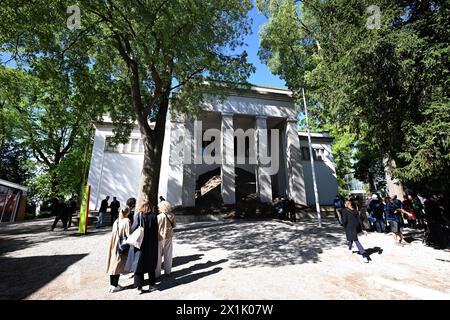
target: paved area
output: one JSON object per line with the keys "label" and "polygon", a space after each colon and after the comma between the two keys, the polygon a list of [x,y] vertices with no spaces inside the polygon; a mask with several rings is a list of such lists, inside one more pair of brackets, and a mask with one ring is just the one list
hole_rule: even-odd
{"label": "paved area", "polygon": [[[424,246],[420,240],[421,234],[410,231],[407,239],[412,243],[406,247],[395,246],[390,235],[372,233],[359,239],[371,255],[372,263],[365,264],[355,250],[352,254],[345,247],[345,236],[341,228],[328,221],[321,230],[317,228],[315,221],[305,221],[294,224],[288,222],[247,220],[185,223],[179,225],[174,242],[174,265],[172,277],[161,281],[157,291],[140,295],[132,288],[116,293],[107,293],[110,278],[104,273],[107,250],[110,233],[108,229],[93,230],[86,236],[76,236],[74,227],[69,232],[58,231],[50,232],[51,219],[45,219],[0,227],[0,299],[450,299],[450,252]],[[121,276],[120,285],[132,287],[132,280],[127,276]]]}

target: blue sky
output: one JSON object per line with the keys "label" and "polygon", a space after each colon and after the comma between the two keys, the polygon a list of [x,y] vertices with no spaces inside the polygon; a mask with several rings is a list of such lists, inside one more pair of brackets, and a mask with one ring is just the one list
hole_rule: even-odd
{"label": "blue sky", "polygon": [[277,87],[286,88],[285,81],[281,79],[277,76],[273,75],[265,64],[261,63],[257,54],[259,47],[260,37],[258,33],[260,26],[264,24],[267,21],[265,17],[258,12],[258,11],[255,5],[249,13],[249,17],[253,20],[252,29],[252,34],[247,36],[245,39],[248,47],[244,48],[247,52],[249,61],[256,67],[256,72],[249,78],[249,82],[253,84],[270,86]]}

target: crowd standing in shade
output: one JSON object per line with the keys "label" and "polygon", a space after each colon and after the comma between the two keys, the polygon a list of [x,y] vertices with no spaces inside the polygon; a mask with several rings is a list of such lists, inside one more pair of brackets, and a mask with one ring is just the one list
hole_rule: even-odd
{"label": "crowd standing in shade", "polygon": [[426,244],[433,245],[443,248],[448,248],[450,236],[450,216],[448,202],[447,198],[442,194],[422,193],[424,194],[409,194],[404,196],[403,202],[395,195],[391,197],[388,196],[383,199],[377,194],[373,194],[366,204],[368,215],[369,226],[368,230],[383,233],[392,233],[395,243],[400,246],[409,244],[404,240],[403,231],[404,227],[419,230],[424,230],[424,235],[423,240]]}
{"label": "crowd standing in shade", "polygon": [[295,223],[297,221],[296,218],[296,204],[294,199],[293,198],[283,197],[277,197],[273,200],[272,204],[275,215],[276,218],[282,220],[287,220]]}

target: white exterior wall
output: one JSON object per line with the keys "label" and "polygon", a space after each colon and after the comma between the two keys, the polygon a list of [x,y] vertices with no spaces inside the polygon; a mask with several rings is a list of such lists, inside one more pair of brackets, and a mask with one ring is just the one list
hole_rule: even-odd
{"label": "white exterior wall", "polygon": [[[323,161],[314,161],[319,200],[320,205],[333,205],[333,201],[338,192],[338,188],[336,172],[334,165],[331,147],[331,142],[327,141],[321,141],[318,139],[312,138],[312,148],[323,148],[325,151],[325,157]],[[305,183],[307,203],[310,206],[315,205],[315,201],[312,177],[312,173],[310,160],[306,160],[302,159]],[[303,140],[303,136],[300,140],[301,147],[308,147],[308,141]]]}
{"label": "white exterior wall", "polygon": [[[95,133],[93,149],[89,173],[88,182],[91,186],[91,193],[89,206],[90,210],[98,210],[101,202],[108,194],[110,197],[110,202],[115,195],[120,203],[124,205],[127,199],[131,197],[137,198],[137,194],[140,176],[143,164],[143,154],[132,154],[122,153],[104,152],[106,137],[113,135],[112,127],[102,126],[98,126]],[[129,138],[140,138],[140,131],[134,130]]]}

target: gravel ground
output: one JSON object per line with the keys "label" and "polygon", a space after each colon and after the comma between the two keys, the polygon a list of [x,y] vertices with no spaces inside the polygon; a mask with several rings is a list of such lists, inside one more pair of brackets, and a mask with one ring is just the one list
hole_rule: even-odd
{"label": "gravel ground", "polygon": [[113,294],[107,293],[110,278],[104,273],[107,250],[110,233],[109,229],[91,230],[88,235],[77,236],[75,227],[65,233],[59,229],[50,232],[51,218],[0,227],[0,299],[203,299],[410,299],[450,299],[450,252],[424,246],[420,240],[420,233],[410,230],[407,238],[412,244],[402,247],[394,245],[391,235],[372,233],[360,237],[361,242],[371,255],[372,262],[367,265],[355,251],[351,253],[345,246],[345,237],[342,228],[327,221],[322,229],[317,229],[314,221],[303,221],[295,224],[271,220],[259,221],[254,220],[180,223],[174,239],[174,265],[171,277],[162,279],[156,291],[140,295],[132,287],[132,279],[128,276],[122,276],[119,283],[130,288]]}

